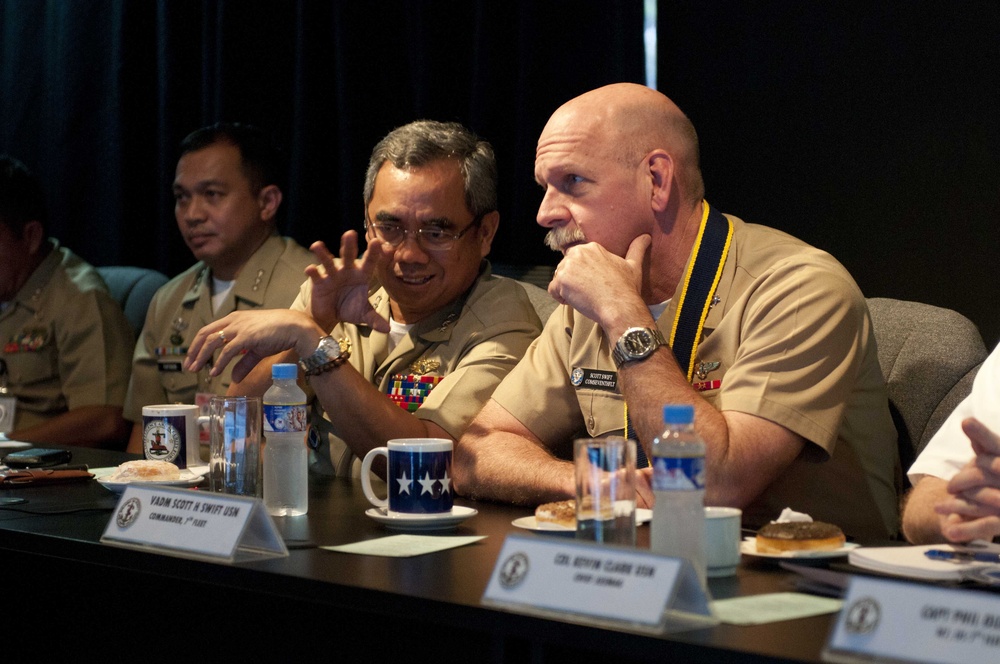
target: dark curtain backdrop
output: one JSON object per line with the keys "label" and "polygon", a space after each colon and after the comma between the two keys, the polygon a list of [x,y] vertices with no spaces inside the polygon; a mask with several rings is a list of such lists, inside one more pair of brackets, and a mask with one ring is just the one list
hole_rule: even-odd
{"label": "dark curtain backdrop", "polygon": [[[393,127],[420,117],[461,121],[494,142],[500,160],[502,228],[493,253],[498,262],[555,264],[556,256],[541,246],[542,233],[533,222],[540,194],[531,177],[535,139],[551,111],[575,94],[614,80],[643,81],[642,0],[282,1],[236,0],[0,0],[0,149],[19,155],[41,174],[50,197],[54,234],[94,264],[138,264],[175,274],[192,262],[174,226],[170,189],[178,141],[190,130],[220,119],[251,121],[271,130],[290,153],[290,185],[286,191],[285,230],[302,242],[335,238],[360,222],[362,171],[373,143]],[[690,115],[700,133],[709,199],[728,212],[789,231],[837,256],[855,276],[866,295],[920,300],[959,310],[976,322],[991,347],[1000,337],[1000,292],[993,267],[1000,203],[1000,4],[993,0],[940,2],[660,0],[658,85]]]}
{"label": "dark curtain backdrop", "polygon": [[659,88],[678,103],[692,119],[700,134],[708,200],[746,220],[778,227],[833,253],[852,272],[867,297],[882,296],[922,301],[958,310],[976,322],[991,349],[1000,337],[1000,281],[996,264],[1000,235],[1000,4],[994,0],[934,2],[809,1],[661,0],[659,11]]}
{"label": "dark curtain backdrop", "polygon": [[494,260],[517,264],[556,263],[557,256],[542,246],[543,232],[533,223],[540,193],[532,178],[535,141],[549,114],[562,102],[590,88],[620,80],[644,82],[642,0],[504,0],[365,1],[141,0],[0,0],[0,150],[14,153],[36,170],[44,181],[51,207],[51,233],[94,264],[135,264],[175,274],[193,262],[174,225],[171,190],[179,140],[195,128],[223,119],[251,122],[268,129],[288,151],[291,173],[283,207],[285,232],[307,245],[316,238],[336,243],[342,230],[361,226],[363,172],[373,144],[394,127],[419,118],[460,121],[493,143],[499,159],[502,226],[494,247]]}

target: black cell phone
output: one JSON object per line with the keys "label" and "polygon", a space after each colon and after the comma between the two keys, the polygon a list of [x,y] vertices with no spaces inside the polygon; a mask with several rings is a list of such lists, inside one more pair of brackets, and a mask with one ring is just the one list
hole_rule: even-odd
{"label": "black cell phone", "polygon": [[72,457],[71,452],[67,450],[43,448],[33,448],[10,453],[4,458],[4,463],[11,468],[28,468],[45,467],[68,463]]}

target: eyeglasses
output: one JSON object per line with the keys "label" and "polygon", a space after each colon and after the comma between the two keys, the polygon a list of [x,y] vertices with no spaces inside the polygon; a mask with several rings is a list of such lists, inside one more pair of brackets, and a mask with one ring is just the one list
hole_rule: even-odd
{"label": "eyeglasses", "polygon": [[412,235],[422,249],[429,251],[447,251],[453,248],[458,240],[474,227],[478,227],[482,220],[484,215],[480,214],[468,226],[458,233],[453,233],[439,227],[427,226],[414,230],[410,230],[397,223],[385,222],[373,222],[365,221],[365,228],[372,228],[376,237],[380,240],[389,244],[394,248],[402,244],[408,235]]}

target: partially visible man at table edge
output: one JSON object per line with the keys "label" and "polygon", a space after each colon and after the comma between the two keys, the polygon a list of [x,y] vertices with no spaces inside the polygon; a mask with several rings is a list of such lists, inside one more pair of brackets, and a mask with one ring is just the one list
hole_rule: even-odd
{"label": "partially visible man at table edge", "polygon": [[[742,507],[746,526],[757,527],[777,517],[784,506],[836,524],[858,539],[883,540],[898,533],[896,440],[865,299],[847,271],[831,256],[777,230],[750,224],[715,211],[704,201],[696,132],[679,108],[662,94],[637,84],[615,84],[586,93],[557,109],[544,128],[536,150],[535,175],[544,192],[536,220],[550,230],[546,243],[564,254],[548,290],[562,305],[518,366],[504,380],[455,448],[456,490],[472,497],[532,504],[573,496],[572,439],[621,434],[628,418],[647,456],[662,426],[662,406],[667,403],[694,404],[696,429],[706,441],[706,504]],[[671,339],[678,307],[683,314]],[[681,367],[675,356],[689,356]]]}
{"label": "partially visible man at table edge", "polygon": [[903,515],[903,531],[907,539],[915,544],[950,541],[963,542],[975,539],[990,540],[1000,534],[1000,409],[1000,346],[989,355],[980,368],[970,393],[949,416],[909,469],[908,475],[914,486],[906,500]]}
{"label": "partially visible man at table edge", "polygon": [[19,161],[5,154],[0,157],[0,348],[0,385],[5,385],[15,400],[15,422],[10,437],[17,440],[123,449],[128,437],[128,426],[121,414],[128,378],[132,331],[126,318],[95,269],[47,235],[47,207],[37,178]]}
{"label": "partially visible man at table edge", "polygon": [[542,326],[521,284],[492,275],[487,257],[500,221],[496,197],[496,166],[492,147],[460,124],[422,120],[394,129],[374,147],[367,169],[364,194],[367,252],[359,259],[357,231],[345,232],[336,259],[321,241],[311,246],[319,263],[310,267],[298,298],[289,311],[238,312],[201,329],[184,366],[197,371],[214,352],[221,350],[212,373],[240,355],[229,394],[262,394],[270,382],[270,367],[277,361],[301,363],[315,393],[317,410],[312,417],[313,470],[343,476],[359,474],[359,458],[392,438],[433,437],[456,440],[505,374],[515,365]]}
{"label": "partially visible man at table edge", "polygon": [[247,124],[219,123],[192,132],[182,142],[173,185],[176,221],[183,238],[198,262],[159,289],[149,305],[144,327],[135,346],[131,379],[125,405],[125,417],[134,423],[128,451],[142,454],[142,406],[167,403],[206,404],[211,395],[224,395],[231,381],[228,371],[209,376],[207,371],[196,373],[183,372],[181,366],[187,347],[198,328],[235,310],[287,307],[294,299],[312,255],[292,239],[278,235],[276,226],[282,199],[283,162],[280,151],[260,129]]}

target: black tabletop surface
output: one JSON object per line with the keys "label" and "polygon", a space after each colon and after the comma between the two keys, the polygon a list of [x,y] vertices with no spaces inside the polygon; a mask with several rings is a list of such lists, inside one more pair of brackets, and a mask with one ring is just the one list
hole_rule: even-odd
{"label": "black tabletop surface", "polygon": [[[645,661],[668,658],[674,661],[818,661],[834,618],[828,615],[749,627],[727,625],[656,636],[511,613],[482,605],[481,599],[506,535],[529,532],[514,527],[511,521],[532,513],[527,508],[456,500],[479,511],[451,533],[487,536],[476,544],[411,558],[390,558],[332,552],[317,547],[355,542],[395,534],[365,514],[370,506],[354,480],[311,476],[308,515],[274,519],[290,549],[289,557],[226,565],[113,547],[98,542],[119,497],[96,482],[7,490],[1,496],[25,498],[25,503],[0,508],[0,551],[8,592],[43,596],[44,612],[18,614],[60,622],[60,632],[131,652],[145,652],[145,644],[167,635],[184,635],[186,643],[234,656],[238,653],[314,656],[315,649],[402,657],[429,644],[435,661],[589,661]],[[793,590],[795,577],[768,560],[744,558],[736,577],[709,580],[710,593],[716,599]],[[73,448],[73,462],[108,467],[132,457],[114,452]],[[639,527],[639,548],[648,546],[648,527]]]}

